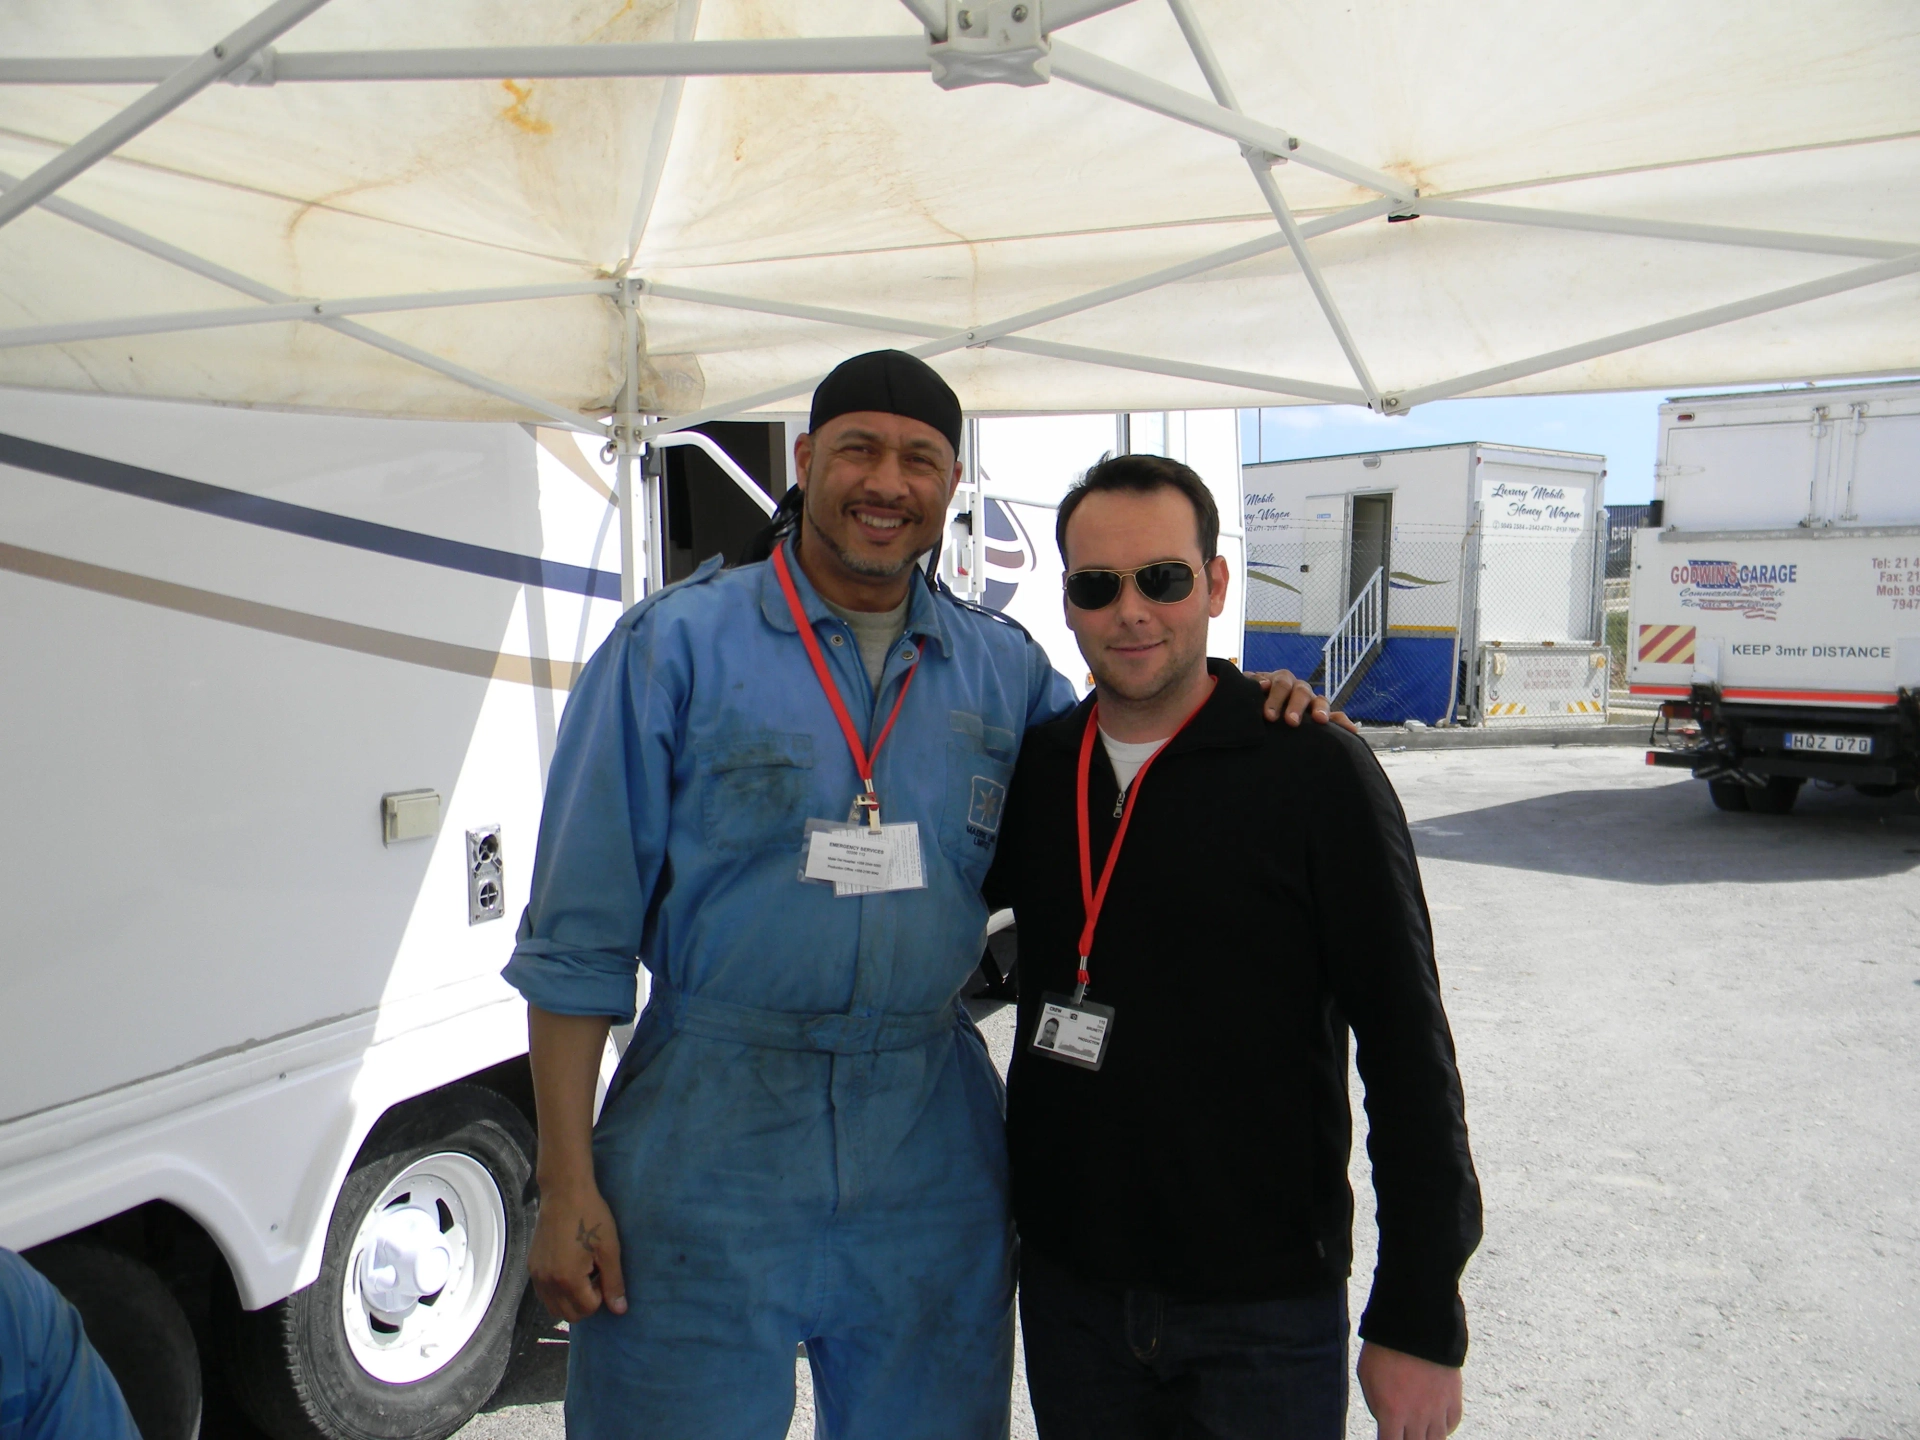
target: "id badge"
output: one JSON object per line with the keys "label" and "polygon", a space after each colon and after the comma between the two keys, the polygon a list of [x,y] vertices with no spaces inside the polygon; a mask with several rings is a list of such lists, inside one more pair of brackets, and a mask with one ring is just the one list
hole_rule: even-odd
{"label": "id badge", "polygon": [[1115,1011],[1110,1007],[1087,1001],[1074,1002],[1063,995],[1045,993],[1037,1026],[1029,1045],[1031,1052],[1065,1063],[1096,1071],[1101,1069]]}
{"label": "id badge", "polygon": [[877,832],[868,826],[813,819],[806,824],[806,842],[801,879],[833,884],[837,898],[871,893],[924,888],[926,881],[917,821],[882,825]]}

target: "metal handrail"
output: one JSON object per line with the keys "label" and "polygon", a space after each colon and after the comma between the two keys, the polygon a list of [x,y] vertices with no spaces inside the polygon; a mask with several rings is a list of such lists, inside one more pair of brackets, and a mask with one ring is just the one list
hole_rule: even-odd
{"label": "metal handrail", "polygon": [[1381,642],[1383,634],[1383,594],[1384,566],[1375,570],[1323,647],[1322,664],[1324,695],[1336,701],[1356,672]]}

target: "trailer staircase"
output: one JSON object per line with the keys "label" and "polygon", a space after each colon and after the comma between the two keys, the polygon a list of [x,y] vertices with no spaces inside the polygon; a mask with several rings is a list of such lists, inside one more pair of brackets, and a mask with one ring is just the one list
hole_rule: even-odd
{"label": "trailer staircase", "polygon": [[1346,614],[1324,644],[1320,663],[1311,680],[1334,708],[1342,707],[1382,653],[1384,642],[1384,567],[1376,569],[1355,597]]}

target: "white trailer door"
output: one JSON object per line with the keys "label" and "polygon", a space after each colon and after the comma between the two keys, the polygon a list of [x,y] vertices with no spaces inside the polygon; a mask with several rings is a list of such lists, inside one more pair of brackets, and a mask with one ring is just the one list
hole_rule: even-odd
{"label": "white trailer door", "polygon": [[1695,424],[1677,420],[1666,434],[1666,452],[1662,466],[1665,479],[1665,523],[1686,530],[1795,528],[1816,510],[1815,482],[1819,474],[1821,438],[1810,420],[1732,424]]}

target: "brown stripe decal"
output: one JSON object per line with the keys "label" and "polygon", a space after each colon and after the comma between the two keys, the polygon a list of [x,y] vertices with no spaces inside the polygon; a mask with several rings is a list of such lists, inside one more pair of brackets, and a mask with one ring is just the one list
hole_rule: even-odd
{"label": "brown stripe decal", "polygon": [[0,542],[0,569],[131,601],[362,654],[473,676],[563,691],[571,689],[583,667],[568,662],[496,652],[347,622],[147,577]]}

